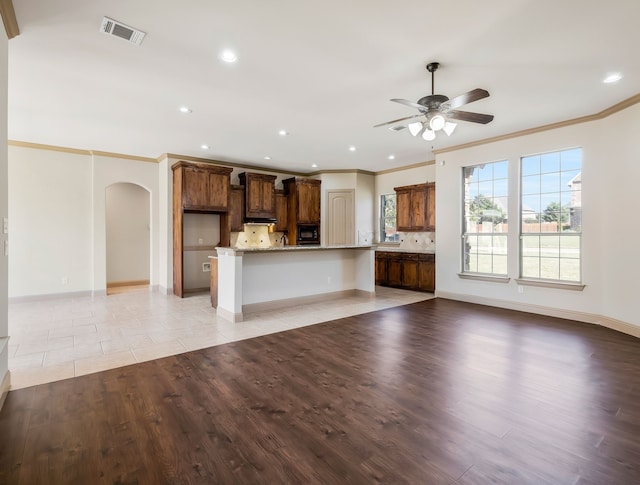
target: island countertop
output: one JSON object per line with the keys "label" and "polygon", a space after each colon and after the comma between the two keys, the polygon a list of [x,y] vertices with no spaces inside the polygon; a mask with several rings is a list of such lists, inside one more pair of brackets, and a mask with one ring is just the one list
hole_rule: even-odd
{"label": "island countertop", "polygon": [[217,254],[233,254],[243,253],[274,252],[297,251],[341,250],[348,249],[375,249],[376,245],[286,245],[286,246],[260,247],[249,248],[233,247],[216,247]]}

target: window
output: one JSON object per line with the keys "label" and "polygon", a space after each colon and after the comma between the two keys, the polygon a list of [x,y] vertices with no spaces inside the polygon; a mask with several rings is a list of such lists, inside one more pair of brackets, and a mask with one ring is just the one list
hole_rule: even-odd
{"label": "window", "polygon": [[399,241],[399,235],[396,231],[396,194],[381,195],[381,213],[380,238],[380,242],[395,242]]}
{"label": "window", "polygon": [[581,223],[582,219],[581,196],[582,149],[578,148],[523,157],[521,159],[521,193],[520,274],[522,278],[574,282],[581,282]]}
{"label": "window", "polygon": [[508,161],[499,161],[475,166],[463,167],[464,212],[463,223],[463,272],[500,276],[507,276],[507,243],[508,221]]}

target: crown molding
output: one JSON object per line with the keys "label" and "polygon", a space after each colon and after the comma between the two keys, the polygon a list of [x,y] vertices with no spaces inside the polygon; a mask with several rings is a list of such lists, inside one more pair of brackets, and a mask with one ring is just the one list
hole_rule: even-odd
{"label": "crown molding", "polygon": [[391,173],[395,172],[408,170],[410,169],[424,167],[432,165],[435,165],[435,160],[429,160],[431,161],[422,162],[410,165],[393,168],[375,172],[375,175],[379,175]]}
{"label": "crown molding", "polygon": [[284,170],[270,167],[260,166],[249,164],[231,162],[197,157],[180,155],[171,153],[164,153],[156,159],[157,163],[166,159],[172,159],[220,165],[237,168],[241,168],[249,170],[256,170],[266,172],[280,173],[287,175],[305,176],[306,177],[311,176],[307,173]]}
{"label": "crown molding", "polygon": [[0,12],[8,39],[12,39],[20,34],[19,28],[13,5],[12,0],[0,0]]}
{"label": "crown molding", "polygon": [[640,93],[629,98],[606,109],[594,114],[541,126],[519,131],[504,135],[497,136],[442,149],[434,150],[433,153],[437,155],[449,152],[510,139],[574,125],[603,119],[616,113],[632,106],[640,102]]}
{"label": "crown molding", "polygon": [[158,163],[158,159],[110,152],[80,149],[28,142],[25,142],[13,140],[8,140],[8,145],[11,146],[36,149],[76,154],[92,156],[98,156],[123,159],[152,163]]}

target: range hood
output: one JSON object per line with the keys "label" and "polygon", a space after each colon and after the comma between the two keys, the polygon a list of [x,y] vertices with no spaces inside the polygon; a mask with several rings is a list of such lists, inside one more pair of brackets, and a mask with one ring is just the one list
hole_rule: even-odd
{"label": "range hood", "polygon": [[266,225],[273,224],[277,222],[277,218],[261,218],[252,217],[248,218],[245,218],[244,223],[245,224],[262,225]]}

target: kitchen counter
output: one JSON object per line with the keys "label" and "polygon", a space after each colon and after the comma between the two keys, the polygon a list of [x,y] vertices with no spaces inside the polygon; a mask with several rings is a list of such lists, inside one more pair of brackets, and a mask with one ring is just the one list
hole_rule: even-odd
{"label": "kitchen counter", "polygon": [[408,249],[402,248],[395,246],[377,246],[375,251],[394,252],[407,253],[430,254],[435,254],[435,249]]}
{"label": "kitchen counter", "polygon": [[243,313],[293,305],[303,305],[324,298],[332,298],[354,293],[371,295],[375,293],[375,245],[310,246],[282,246],[270,248],[243,248],[221,247],[216,248],[218,259],[217,315],[235,322],[242,321]]}
{"label": "kitchen counter", "polygon": [[247,248],[237,247],[217,247],[216,249],[219,255],[222,252],[231,254],[243,252],[246,253],[269,252],[296,251],[307,251],[330,250],[359,249],[371,249],[376,247],[372,245],[286,245],[284,246],[275,246],[266,248],[262,247]]}

